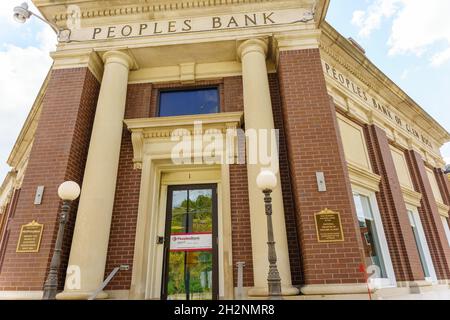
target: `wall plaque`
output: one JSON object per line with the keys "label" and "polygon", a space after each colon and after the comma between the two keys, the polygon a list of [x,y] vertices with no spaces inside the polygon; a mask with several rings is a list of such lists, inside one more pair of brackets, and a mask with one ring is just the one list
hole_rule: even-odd
{"label": "wall plaque", "polygon": [[323,243],[344,242],[344,237],[340,215],[338,212],[336,212],[326,209],[315,214],[315,221],[318,240],[319,242]]}
{"label": "wall plaque", "polygon": [[18,253],[36,253],[40,251],[40,246],[43,230],[44,225],[40,224],[35,221],[30,223],[22,226],[16,251]]}

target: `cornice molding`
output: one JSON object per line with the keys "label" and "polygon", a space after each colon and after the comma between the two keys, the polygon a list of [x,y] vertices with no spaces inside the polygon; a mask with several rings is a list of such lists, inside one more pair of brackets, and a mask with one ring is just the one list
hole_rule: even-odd
{"label": "cornice molding", "polygon": [[50,56],[54,59],[54,63],[52,69],[70,69],[74,68],[87,67],[92,73],[99,82],[101,83],[104,69],[104,64],[99,54],[92,49],[88,50],[82,50],[60,51],[52,52]]}
{"label": "cornice molding", "polygon": [[415,207],[419,207],[421,206],[422,194],[417,192],[410,188],[402,185],[401,188],[403,196],[405,203],[409,204]]}
{"label": "cornice molding", "polygon": [[371,172],[366,169],[352,163],[347,162],[350,180],[352,185],[354,185],[368,189],[375,192],[379,192],[379,185],[381,181],[381,176],[378,175]]}
{"label": "cornice molding", "polygon": [[449,218],[450,206],[448,206],[444,204],[437,201],[436,201],[438,209],[439,212],[441,216],[443,216],[447,218]]}
{"label": "cornice molding", "polygon": [[319,41],[319,48],[327,54],[339,64],[339,66],[343,67],[344,68],[370,89],[374,90],[373,89],[373,85],[370,82],[366,80],[367,76],[366,78],[362,73],[363,72],[358,71],[340,55],[334,50],[329,46],[323,43],[323,41]]}
{"label": "cornice molding", "polygon": [[[201,0],[179,1],[158,1],[142,0],[133,2],[142,2],[137,4],[129,3],[124,5],[122,1],[109,1],[114,4],[105,8],[100,8],[96,6],[82,8],[80,14],[82,19],[127,16],[143,14],[150,14],[162,12],[166,12],[184,10],[200,9],[233,5],[232,6],[250,4],[272,3],[277,1],[275,0]],[[55,14],[49,18],[55,22],[58,23],[66,21],[71,16],[66,12],[65,12]],[[58,5],[53,2],[55,1],[39,1],[35,0],[34,3],[39,7],[46,8],[46,7]],[[89,2],[96,2],[94,1],[74,1],[74,5],[78,5]],[[60,3],[64,6],[64,8],[72,3]]]}
{"label": "cornice molding", "polygon": [[[128,129],[132,135],[134,169],[142,169],[142,164],[145,151],[144,149],[146,144],[149,140],[158,141],[162,141],[170,149],[170,141],[172,137],[194,135],[214,134],[219,133],[226,133],[228,129],[234,130],[240,128],[243,122],[243,112],[233,112],[229,113],[225,113],[168,117],[154,118],[130,119],[124,121]],[[200,122],[203,130],[199,131],[195,126],[195,122]],[[177,129],[184,129],[183,131]]]}

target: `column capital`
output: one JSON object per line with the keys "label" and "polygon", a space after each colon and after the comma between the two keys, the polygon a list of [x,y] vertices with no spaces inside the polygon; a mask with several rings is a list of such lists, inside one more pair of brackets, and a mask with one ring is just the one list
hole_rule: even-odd
{"label": "column capital", "polygon": [[137,69],[137,63],[135,59],[130,53],[123,51],[116,50],[112,50],[104,53],[102,57],[105,66],[111,63],[117,63],[121,64],[127,68],[129,70]]}
{"label": "column capital", "polygon": [[240,61],[247,54],[252,52],[256,52],[260,53],[266,57],[267,57],[268,49],[268,39],[256,38],[252,38],[254,39],[250,39],[246,40],[240,44],[239,45],[237,51],[238,57]]}

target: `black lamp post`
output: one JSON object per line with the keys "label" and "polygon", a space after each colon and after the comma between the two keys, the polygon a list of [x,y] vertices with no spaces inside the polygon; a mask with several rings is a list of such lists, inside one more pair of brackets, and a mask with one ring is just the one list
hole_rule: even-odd
{"label": "black lamp post", "polygon": [[282,295],[281,284],[281,280],[277,266],[277,258],[275,246],[275,242],[273,232],[272,213],[272,200],[271,195],[272,191],[277,185],[277,179],[275,175],[272,171],[264,170],[257,176],[257,185],[264,192],[265,212],[267,219],[268,241],[268,258],[269,262],[268,285],[268,289],[269,299],[280,300]]}
{"label": "black lamp post", "polygon": [[54,251],[51,262],[49,274],[44,285],[44,289],[43,300],[55,300],[58,286],[58,272],[61,262],[61,254],[65,228],[70,210],[71,203],[79,197],[80,193],[80,188],[78,184],[71,181],[62,183],[58,190],[58,194],[63,202],[59,222],[59,227]]}

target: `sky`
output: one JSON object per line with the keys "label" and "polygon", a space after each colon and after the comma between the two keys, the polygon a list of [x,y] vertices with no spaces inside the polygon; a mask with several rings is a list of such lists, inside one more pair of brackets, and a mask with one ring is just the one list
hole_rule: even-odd
{"label": "sky", "polygon": [[[344,36],[353,38],[364,47],[369,58],[376,65],[450,132],[450,100],[448,96],[450,85],[450,20],[448,16],[450,9],[450,0],[332,0],[326,19]],[[10,168],[6,162],[18,135],[52,63],[49,53],[55,49],[56,37],[51,28],[35,18],[31,18],[26,24],[19,24],[12,19],[12,8],[24,0],[0,0],[0,185]],[[442,153],[446,161],[450,164],[450,143],[442,148]],[[28,0],[31,10],[37,11]]]}

